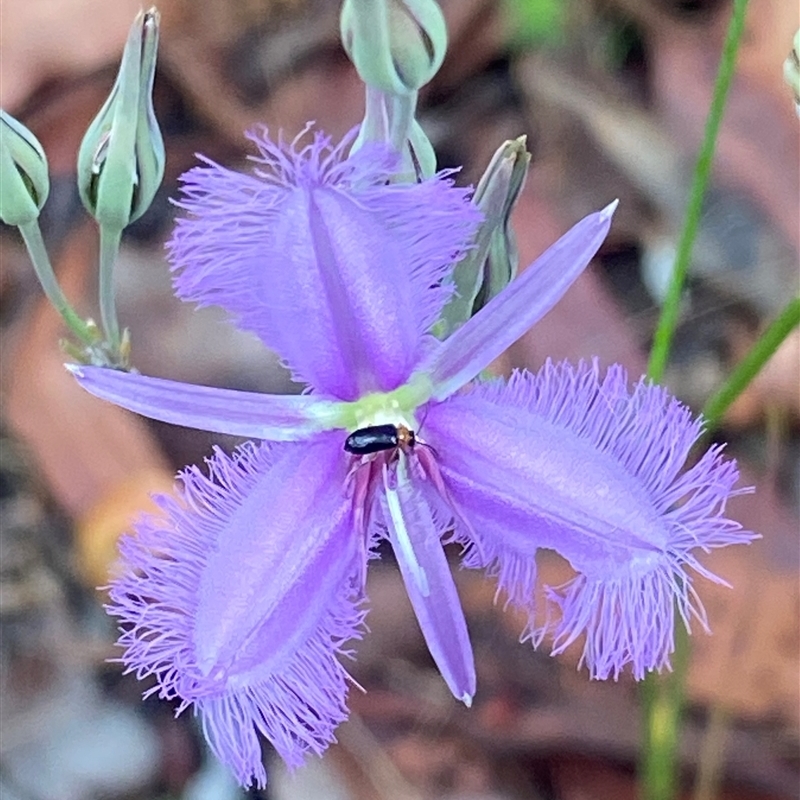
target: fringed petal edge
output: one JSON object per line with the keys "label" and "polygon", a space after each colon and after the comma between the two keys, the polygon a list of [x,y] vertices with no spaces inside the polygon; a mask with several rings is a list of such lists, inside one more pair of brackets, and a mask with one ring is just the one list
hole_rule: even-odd
{"label": "fringed petal edge", "polygon": [[141,517],[133,533],[122,538],[120,545],[122,574],[110,584],[108,611],[122,622],[118,644],[125,650],[120,660],[139,680],[152,677],[156,684],[143,694],[178,702],[177,714],[192,706],[202,718],[203,729],[216,756],[229,766],[243,786],[253,783],[262,788],[267,781],[258,733],[266,737],[289,765],[296,768],[309,753],[321,754],[335,740],[334,729],[347,718],[346,698],[349,676],[337,657],[351,656],[344,643],[362,636],[365,611],[359,606],[363,595],[355,572],[340,582],[313,634],[296,650],[290,662],[282,664],[279,674],[237,676],[226,684],[204,677],[196,667],[193,642],[194,622],[200,574],[214,542],[213,534],[220,507],[231,502],[231,492],[245,492],[254,474],[270,467],[271,449],[247,443],[230,458],[218,450],[209,461],[209,476],[192,467],[179,476],[183,484],[177,498],[163,495],[155,498],[164,515]]}
{"label": "fringed petal edge", "polygon": [[601,380],[597,363],[555,364],[548,361],[537,375],[516,372],[509,381],[490,381],[465,392],[534,414],[592,444],[600,452],[612,457],[628,475],[636,480],[664,526],[667,541],[658,550],[642,552],[627,564],[610,569],[610,564],[572,563],[580,574],[566,586],[546,589],[549,605],[545,624],[537,627],[533,621],[533,601],[536,578],[534,531],[529,552],[516,551],[489,537],[482,538],[482,553],[469,549],[464,562],[467,567],[485,567],[512,604],[528,611],[530,622],[523,636],[537,646],[548,631],[554,635],[554,653],[559,653],[585,634],[581,663],[586,665],[593,678],[617,677],[628,664],[637,680],[650,670],[668,669],[674,645],[675,609],[688,630],[692,617],[708,630],[705,611],[686,568],[714,582],[725,582],[701,565],[693,552],[749,542],[759,537],[725,516],[727,499],[752,490],[735,487],[740,475],[735,461],[723,458],[723,446],[712,445],[689,469],[684,466],[702,433],[703,421],[664,389],[642,379],[629,391],[625,369],[612,366]]}

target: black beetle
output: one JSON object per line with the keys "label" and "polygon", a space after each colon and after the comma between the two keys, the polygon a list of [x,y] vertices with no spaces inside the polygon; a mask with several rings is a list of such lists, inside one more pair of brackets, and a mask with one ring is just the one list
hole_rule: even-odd
{"label": "black beetle", "polygon": [[355,455],[366,455],[399,447],[413,447],[416,443],[416,437],[413,431],[402,425],[385,424],[366,427],[354,431],[347,437],[344,447],[345,451]]}

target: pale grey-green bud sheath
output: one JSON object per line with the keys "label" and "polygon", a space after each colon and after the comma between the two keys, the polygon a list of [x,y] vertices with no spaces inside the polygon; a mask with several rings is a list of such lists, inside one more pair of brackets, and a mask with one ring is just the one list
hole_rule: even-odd
{"label": "pale grey-green bud sheath", "polygon": [[478,184],[473,197],[473,202],[485,216],[476,234],[474,246],[454,268],[452,278],[455,288],[453,296],[443,310],[435,331],[440,338],[445,338],[461,325],[501,291],[515,276],[518,264],[518,256],[515,239],[510,223],[511,214],[525,182],[531,157],[526,148],[526,136],[505,142],[498,148]]}
{"label": "pale grey-green bud sheath", "polygon": [[49,180],[47,160],[42,146],[33,134],[27,128],[5,112],[0,109],[0,219],[8,225],[19,226],[36,220],[49,192]]}
{"label": "pale grey-green bud sheath", "polygon": [[78,186],[83,203],[91,215],[102,225],[121,230],[144,213],[149,206],[162,180],[165,160],[163,140],[154,115],[151,96],[156,63],[159,15],[155,9],[139,13],[130,30],[119,71],[110,95],[84,136],[78,156]]}
{"label": "pale grey-green bud sheath", "polygon": [[447,48],[447,34],[444,18],[438,4],[433,0],[345,0],[342,7],[340,26],[343,46],[365,84],[389,93],[400,94],[416,91],[430,81],[441,65]]}

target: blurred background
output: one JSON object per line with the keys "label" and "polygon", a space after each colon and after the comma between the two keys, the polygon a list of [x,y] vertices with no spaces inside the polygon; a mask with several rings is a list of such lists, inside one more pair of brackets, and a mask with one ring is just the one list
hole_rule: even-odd
{"label": "blurred background", "polygon": [[[81,393],[62,368],[59,319],[45,303],[16,231],[0,227],[0,668],[0,797],[4,800],[401,800],[623,800],[634,797],[640,711],[634,682],[590,683],[570,652],[557,660],[516,642],[524,622],[494,605],[494,586],[474,574],[457,574],[476,653],[479,688],[472,711],[454,703],[430,661],[390,556],[372,569],[369,634],[351,671],[367,692],[351,691],[352,717],[325,758],[288,777],[274,758],[269,789],[245,795],[206,751],[190,713],[175,719],[168,703],[140,699],[143,687],[113,663],[115,628],[101,608],[116,539],[154,490],[168,490],[175,468],[202,460],[219,437],[142,420]],[[635,378],[642,373],[671,263],[730,8],[725,0],[441,0],[451,36],[448,56],[437,78],[422,92],[420,118],[445,166],[465,165],[457,180],[474,184],[501,141],[525,133],[534,160],[514,220],[523,267],[584,214],[620,198],[613,230],[594,263],[553,311],[511,349],[498,368],[537,367],[546,357],[623,362]],[[120,319],[133,333],[133,362],[143,374],[267,392],[297,389],[256,339],[237,332],[214,310],[195,311],[172,298],[163,245],[171,227],[178,175],[194,164],[198,152],[227,165],[246,167],[246,130],[261,122],[292,137],[310,119],[336,138],[361,121],[364,91],[338,42],[338,1],[324,0],[161,0],[162,30],[154,100],[167,147],[167,177],[151,209],[127,232],[118,266]],[[732,503],[732,515],[765,537],[754,545],[717,551],[704,562],[734,585],[732,590],[698,581],[715,635],[694,636],[680,764],[688,798],[697,771],[717,770],[719,799],[758,800],[800,797],[799,579],[800,341],[796,332],[727,415],[719,432],[757,492]],[[799,23],[795,0],[752,0],[666,384],[697,410],[798,287],[798,120],[780,69]],[[109,91],[138,0],[4,0],[0,9],[0,103],[38,135],[50,159],[52,190],[41,221],[58,276],[75,305],[87,315],[95,312],[96,235],[79,201],[74,176],[78,142]],[[541,580],[556,585],[570,574],[563,561],[544,556]]]}

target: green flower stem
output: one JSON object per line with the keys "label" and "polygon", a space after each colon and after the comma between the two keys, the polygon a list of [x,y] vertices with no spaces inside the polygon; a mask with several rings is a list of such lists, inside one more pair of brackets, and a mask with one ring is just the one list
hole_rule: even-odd
{"label": "green flower stem", "polygon": [[392,145],[398,153],[402,153],[406,147],[406,144],[414,118],[417,100],[417,92],[391,96],[388,101],[390,106],[389,123],[390,128],[389,134]]}
{"label": "green flower stem", "polygon": [[658,383],[663,377],[678,317],[682,293],[701,216],[703,201],[713,161],[717,137],[735,68],[736,57],[744,27],[747,0],[733,0],[733,11],[724,44],[703,140],[694,170],[693,179],[681,234],[677,250],[673,273],[655,335],[648,366],[648,376]]}
{"label": "green flower stem", "polygon": [[672,658],[673,671],[664,677],[649,672],[642,684],[641,696],[643,703],[643,752],[640,767],[640,797],[644,800],[669,800],[676,796],[679,775],[676,766],[680,737],[681,717],[683,709],[685,680],[689,659],[689,637],[683,625],[679,623],[675,631],[675,651]]}
{"label": "green flower stem", "polygon": [[708,430],[714,430],[730,406],[749,384],[772,356],[793,329],[800,324],[800,297],[791,300],[768,327],[746,355],[734,369],[725,382],[707,401],[702,411]]}
{"label": "green flower stem", "polygon": [[99,304],[101,321],[108,345],[113,353],[120,353],[121,336],[116,311],[114,279],[114,269],[120,246],[122,230],[100,224]]}
{"label": "green flower stem", "polygon": [[87,324],[74,309],[65,296],[57,280],[45,246],[38,220],[38,218],[18,226],[38,278],[47,298],[61,316],[68,328],[86,345],[92,345],[97,343],[97,336]]}
{"label": "green flower stem", "polygon": [[[655,335],[648,365],[648,377],[657,382],[663,378],[679,313],[682,292],[702,211],[702,205],[712,166],[717,137],[734,72],[737,52],[744,28],[747,0],[734,0],[732,14],[724,44],[703,139],[696,163],[673,273]],[[678,786],[677,764],[686,671],[689,659],[689,639],[680,624],[675,630],[675,652],[673,656],[673,672],[662,677],[650,673],[645,679],[642,690],[644,722],[643,748],[640,766],[640,795],[643,800],[674,800]],[[751,379],[756,372],[749,372],[747,380]]]}

